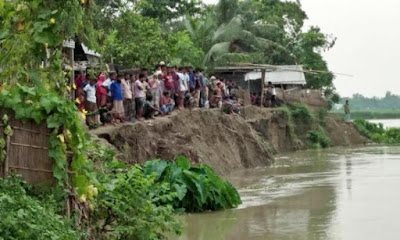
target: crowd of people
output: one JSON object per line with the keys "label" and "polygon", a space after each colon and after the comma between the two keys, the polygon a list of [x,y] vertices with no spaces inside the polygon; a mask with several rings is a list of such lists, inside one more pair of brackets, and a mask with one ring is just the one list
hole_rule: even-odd
{"label": "crowd of people", "polygon": [[105,124],[109,123],[114,124],[135,121],[141,121],[159,116],[163,116],[171,114],[175,109],[182,110],[186,108],[218,108],[227,114],[240,113],[240,107],[243,103],[238,97],[238,88],[234,82],[224,79],[219,79],[213,76],[209,78],[205,77],[203,70],[199,68],[167,66],[163,61],[155,67],[153,74],[149,74],[149,69],[141,69],[139,73],[128,72],[122,73],[113,72],[107,73],[102,73],[97,76],[91,76],[82,72],[79,75],[75,80],[77,103],[80,110],[86,112],[86,121],[89,128],[96,128],[101,124]]}

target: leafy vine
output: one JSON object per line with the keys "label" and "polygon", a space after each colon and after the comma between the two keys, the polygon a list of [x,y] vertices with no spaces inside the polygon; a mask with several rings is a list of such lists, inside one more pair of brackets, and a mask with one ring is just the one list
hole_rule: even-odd
{"label": "leafy vine", "polygon": [[[58,181],[60,185],[69,186],[68,175],[72,170],[72,186],[76,188],[79,195],[89,194],[87,193],[93,189],[92,183],[94,180],[91,174],[93,171],[93,163],[89,161],[85,151],[87,147],[88,141],[85,130],[83,127],[82,120],[75,105],[56,93],[47,91],[45,89],[18,85],[11,89],[5,89],[0,94],[0,104],[3,108],[12,110],[15,114],[15,118],[21,120],[32,120],[38,124],[46,120],[47,128],[51,129],[49,155],[54,161],[53,175]],[[4,131],[12,134],[11,128],[7,126]],[[70,165],[68,158],[71,157]]]}
{"label": "leafy vine", "polygon": [[6,138],[10,137],[14,134],[13,133],[11,126],[9,124],[9,118],[7,114],[4,114],[3,118],[2,119],[4,129],[3,134],[4,132],[4,137],[0,138],[0,163],[4,162],[6,160],[7,156],[7,143]]}

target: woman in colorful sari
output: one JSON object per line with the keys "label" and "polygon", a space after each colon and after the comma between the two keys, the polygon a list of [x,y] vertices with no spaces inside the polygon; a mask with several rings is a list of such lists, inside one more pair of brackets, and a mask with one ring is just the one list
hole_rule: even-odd
{"label": "woman in colorful sari", "polygon": [[106,105],[107,97],[107,90],[103,85],[104,80],[105,82],[106,76],[104,73],[101,73],[98,78],[97,84],[96,95],[97,101],[97,105],[99,108]]}

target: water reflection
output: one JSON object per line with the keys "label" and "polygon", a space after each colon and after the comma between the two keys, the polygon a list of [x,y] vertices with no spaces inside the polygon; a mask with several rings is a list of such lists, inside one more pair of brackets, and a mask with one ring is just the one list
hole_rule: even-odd
{"label": "water reflection", "polygon": [[400,230],[397,226],[396,216],[400,215],[400,209],[397,205],[400,201],[400,147],[370,147],[353,149],[333,149],[326,151],[307,151],[278,157],[274,166],[270,168],[263,168],[236,172],[229,178],[239,189],[244,203],[237,209],[203,214],[187,215],[183,217],[186,227],[184,235],[173,239],[192,240],[240,240],[244,239],[255,240],[286,240],[367,239],[400,239]]}

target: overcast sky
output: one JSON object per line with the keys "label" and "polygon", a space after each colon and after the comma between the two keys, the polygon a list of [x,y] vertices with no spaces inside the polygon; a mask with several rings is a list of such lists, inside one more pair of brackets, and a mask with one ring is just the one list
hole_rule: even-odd
{"label": "overcast sky", "polygon": [[[337,75],[334,83],[339,93],[343,96],[350,96],[355,93],[360,93],[367,96],[374,96],[383,97],[387,90],[400,95],[400,81],[397,70],[400,69],[397,65],[400,61],[400,29],[398,25],[400,22],[400,0],[383,0],[379,1],[365,0],[301,0],[302,5],[309,18],[307,25],[318,25],[326,33],[332,34],[338,38],[335,47],[328,52],[324,53],[325,58],[328,62],[330,68],[333,72],[344,73],[354,75],[354,77],[348,77]],[[219,0],[203,0],[207,3],[215,3]]]}

